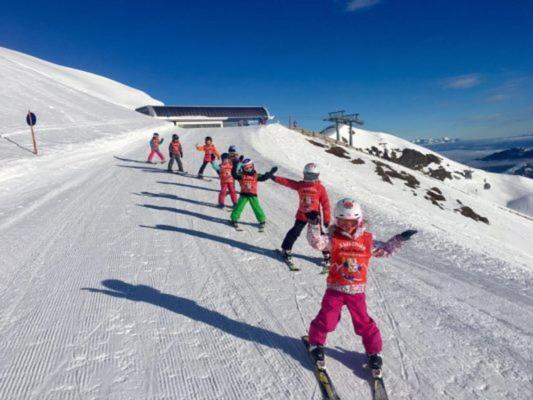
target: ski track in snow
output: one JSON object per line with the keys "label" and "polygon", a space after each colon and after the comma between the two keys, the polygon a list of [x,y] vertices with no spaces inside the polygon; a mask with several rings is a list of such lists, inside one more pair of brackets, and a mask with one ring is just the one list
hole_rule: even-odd
{"label": "ski track in snow", "polygon": [[[260,200],[269,218],[266,231],[259,234],[250,208],[243,212],[244,232],[235,232],[227,223],[229,212],[215,208],[218,183],[165,173],[166,165],[147,165],[134,161],[146,159],[146,143],[137,140],[133,150],[126,147],[113,158],[108,154],[79,160],[45,186],[24,192],[31,208],[16,210],[12,199],[4,205],[11,212],[0,214],[3,259],[0,266],[0,399],[318,399],[322,398],[300,339],[318,310],[325,286],[319,265],[321,255],[308,247],[302,235],[294,248],[301,272],[290,272],[274,253],[295,218],[296,194],[271,182],[259,183]],[[429,233],[408,243],[396,257],[372,262],[367,298],[370,313],[377,321],[384,337],[385,380],[391,399],[523,399],[533,397],[531,372],[532,358],[532,302],[530,288],[517,282],[506,283],[490,275],[474,274],[480,256]],[[362,344],[354,334],[348,314],[344,312],[338,329],[328,337],[328,367],[341,398],[371,398]],[[272,165],[236,130],[210,131],[220,149],[234,142],[255,160],[261,173]],[[198,168],[201,156],[191,150],[198,138],[198,131],[188,131],[180,135],[188,151],[183,163],[191,173]],[[406,227],[373,209],[367,211],[374,227],[387,226],[387,231],[400,231]],[[482,262],[504,266],[501,260],[487,256]],[[345,194],[328,187],[331,201]]]}

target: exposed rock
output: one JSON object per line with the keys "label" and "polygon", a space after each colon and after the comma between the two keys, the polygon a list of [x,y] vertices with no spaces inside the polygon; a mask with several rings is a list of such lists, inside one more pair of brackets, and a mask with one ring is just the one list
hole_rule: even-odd
{"label": "exposed rock", "polygon": [[309,142],[314,145],[320,147],[325,148],[328,146],[322,143],[320,143],[316,141],[308,139]]}
{"label": "exposed rock", "polygon": [[444,209],[442,205],[438,202],[440,201],[444,201],[446,200],[439,189],[435,187],[432,188],[426,191],[426,196],[424,196],[424,198],[430,201],[435,205],[442,209]]}
{"label": "exposed rock", "polygon": [[432,163],[440,164],[442,159],[432,154],[427,154],[425,155],[418,151],[410,148],[405,148],[402,152],[401,156],[395,160],[395,162],[404,166],[412,169],[419,170],[427,166]]}
{"label": "exposed rock", "polygon": [[430,169],[429,168],[428,175],[436,179],[443,181],[447,178],[451,180],[452,180],[452,176],[451,173],[441,166],[439,168],[434,170]]}
{"label": "exposed rock", "polygon": [[354,159],[350,162],[353,164],[365,164],[364,160],[360,159],[361,158],[358,158]]}
{"label": "exposed rock", "polygon": [[463,205],[463,206],[459,208],[454,210],[455,211],[460,212],[462,216],[468,217],[476,221],[479,221],[484,223],[489,224],[489,222],[488,218],[481,216],[474,211],[469,207]]}
{"label": "exposed rock", "polygon": [[343,158],[350,159],[351,157],[349,156],[347,151],[343,148],[342,147],[333,145],[330,149],[326,150],[326,152],[334,155],[338,157]]}
{"label": "exposed rock", "polygon": [[405,181],[404,184],[409,187],[415,189],[419,187],[420,183],[414,176],[407,173],[403,171],[399,172],[395,170],[388,165],[379,161],[373,161],[376,166],[376,173],[386,182],[393,184],[391,178],[399,179]]}

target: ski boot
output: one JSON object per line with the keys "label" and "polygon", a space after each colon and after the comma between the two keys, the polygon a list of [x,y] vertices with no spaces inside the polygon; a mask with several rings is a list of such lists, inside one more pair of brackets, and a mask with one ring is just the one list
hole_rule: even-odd
{"label": "ski boot", "polygon": [[265,222],[261,222],[260,224],[259,222],[258,231],[260,232],[264,232],[265,228]]}
{"label": "ski boot", "polygon": [[382,368],[383,362],[382,357],[378,354],[368,354],[368,364],[372,372],[372,376],[375,378],[381,378],[382,376]]}
{"label": "ski boot", "polygon": [[291,250],[282,250],[282,256],[285,262],[286,262],[289,264],[293,264],[293,259]]}
{"label": "ski boot", "polygon": [[223,204],[217,204],[217,206],[216,207],[220,209],[222,209],[226,206]]}
{"label": "ski boot", "polygon": [[310,345],[309,347],[309,351],[313,358],[314,358],[317,368],[322,369],[326,368],[325,367],[325,357],[324,350],[323,346],[319,345]]}
{"label": "ski boot", "polygon": [[237,221],[230,220],[230,225],[237,231],[241,231],[243,230],[239,225]]}

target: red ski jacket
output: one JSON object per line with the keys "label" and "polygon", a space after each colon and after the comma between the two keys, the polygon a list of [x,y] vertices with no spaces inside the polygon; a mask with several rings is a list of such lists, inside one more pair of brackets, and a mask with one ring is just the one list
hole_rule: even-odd
{"label": "red ski jacket", "polygon": [[331,218],[330,205],[328,196],[325,188],[318,180],[312,182],[300,181],[296,181],[286,178],[278,176],[275,176],[274,181],[282,185],[297,191],[299,196],[299,206],[296,215],[297,220],[306,222],[307,218],[305,214],[309,212],[319,212],[322,207],[323,220],[324,224],[329,225]]}
{"label": "red ski jacket", "polygon": [[211,162],[212,160],[212,155],[214,154],[217,159],[220,159],[220,154],[217,149],[215,145],[212,143],[211,144],[207,144],[198,146],[195,148],[199,151],[203,151],[204,153],[204,162]]}
{"label": "red ski jacket", "polygon": [[229,160],[222,162],[220,166],[220,181],[221,185],[227,184],[230,183],[234,183],[234,179],[232,175],[233,163]]}

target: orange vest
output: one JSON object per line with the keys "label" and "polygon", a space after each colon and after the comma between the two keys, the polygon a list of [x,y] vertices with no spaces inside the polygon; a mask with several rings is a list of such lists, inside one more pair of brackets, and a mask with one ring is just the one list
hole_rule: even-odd
{"label": "orange vest", "polygon": [[360,286],[363,290],[367,280],[367,273],[371,256],[372,258],[373,237],[371,233],[365,232],[359,237],[354,239],[347,237],[340,233],[334,232],[331,238],[331,265],[327,281],[328,285],[341,286]]}
{"label": "orange vest", "polygon": [[306,185],[305,184],[298,188],[299,200],[299,205],[298,212],[304,214],[308,212],[315,211],[320,211],[320,201],[319,203],[320,194],[319,187],[320,183],[317,181],[312,184]]}
{"label": "orange vest", "polygon": [[216,154],[216,149],[215,145],[211,143],[212,144],[207,145],[207,144],[203,146],[204,154],[204,161],[211,162],[212,160],[212,154]]}
{"label": "orange vest", "polygon": [[253,175],[245,174],[243,173],[242,177],[239,182],[241,187],[241,194],[257,195],[257,188],[258,178],[257,173],[251,174]]}
{"label": "orange vest", "polygon": [[181,150],[181,143],[178,141],[172,141],[171,146],[172,155],[173,154],[180,154]]}
{"label": "orange vest", "polygon": [[231,161],[227,160],[229,161],[224,161],[220,166],[220,180],[221,184],[234,183],[234,179],[232,175],[232,170],[233,166]]}

